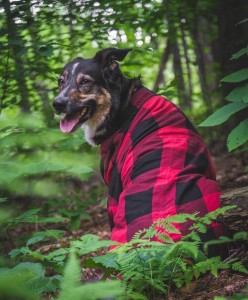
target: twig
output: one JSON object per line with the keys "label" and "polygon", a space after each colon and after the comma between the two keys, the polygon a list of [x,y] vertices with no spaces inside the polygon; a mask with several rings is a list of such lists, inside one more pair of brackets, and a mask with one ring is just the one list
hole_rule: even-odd
{"label": "twig", "polygon": [[224,262],[226,262],[230,260],[235,256],[241,252],[243,249],[244,251],[244,245],[242,245],[241,248],[237,249],[236,251],[223,261]]}

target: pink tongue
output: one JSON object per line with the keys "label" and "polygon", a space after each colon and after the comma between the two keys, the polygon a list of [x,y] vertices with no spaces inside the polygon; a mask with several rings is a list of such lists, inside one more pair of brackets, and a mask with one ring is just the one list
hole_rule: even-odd
{"label": "pink tongue", "polygon": [[65,119],[65,118],[60,121],[60,130],[64,133],[68,133],[72,131],[74,127],[78,124],[80,117],[79,115],[77,118],[69,120]]}

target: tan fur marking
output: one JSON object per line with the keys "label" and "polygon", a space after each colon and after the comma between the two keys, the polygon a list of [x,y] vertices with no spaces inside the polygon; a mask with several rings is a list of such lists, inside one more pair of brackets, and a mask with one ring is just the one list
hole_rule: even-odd
{"label": "tan fur marking", "polygon": [[80,84],[80,81],[83,79],[89,80],[93,81],[93,79],[88,75],[81,73],[79,74],[78,75],[76,79],[77,84]]}
{"label": "tan fur marking", "polygon": [[[93,146],[95,146],[94,139],[96,137],[105,134],[105,129],[98,131],[97,130],[99,127],[105,120],[110,110],[111,102],[111,95],[105,89],[101,89],[102,94],[97,94],[87,95],[88,100],[89,99],[93,99],[96,101],[97,105],[96,110],[92,117],[83,124],[83,128],[85,129],[85,137],[88,143],[92,145]],[[81,95],[82,98],[84,98],[85,95]],[[91,98],[89,97],[92,96]],[[95,96],[94,98],[92,97]]]}

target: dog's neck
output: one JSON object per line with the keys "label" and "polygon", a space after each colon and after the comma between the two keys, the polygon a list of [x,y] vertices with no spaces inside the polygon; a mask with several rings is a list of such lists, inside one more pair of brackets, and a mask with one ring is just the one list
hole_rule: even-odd
{"label": "dog's neck", "polygon": [[118,86],[117,85],[115,89],[111,89],[110,93],[111,97],[112,105],[109,113],[107,117],[103,120],[99,120],[99,124],[91,124],[90,121],[85,123],[82,128],[85,130],[85,139],[90,145],[95,146],[101,144],[103,140],[120,128],[125,121],[128,115],[130,99],[132,94],[138,89],[142,86],[140,78],[130,79],[122,76],[122,79]]}

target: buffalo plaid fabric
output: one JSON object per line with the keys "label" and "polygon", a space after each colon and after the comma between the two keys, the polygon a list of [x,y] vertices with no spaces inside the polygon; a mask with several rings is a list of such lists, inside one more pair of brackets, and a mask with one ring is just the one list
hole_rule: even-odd
{"label": "buffalo plaid fabric", "polygon": [[[138,230],[149,227],[155,220],[180,213],[191,213],[198,212],[202,216],[218,208],[220,191],[215,179],[215,174],[206,145],[195,129],[178,107],[163,97],[154,94],[143,86],[133,94],[130,100],[130,112],[128,118],[121,128],[103,141],[101,146],[102,172],[105,181],[109,188],[108,205],[108,211],[111,230],[111,239],[123,243],[130,240]],[[213,223],[209,228],[207,234],[203,235],[203,240],[213,239],[220,235],[222,231],[221,225]],[[188,233],[189,222],[177,225],[180,232],[184,235]],[[180,235],[172,233],[171,237],[176,241],[180,239]]]}

